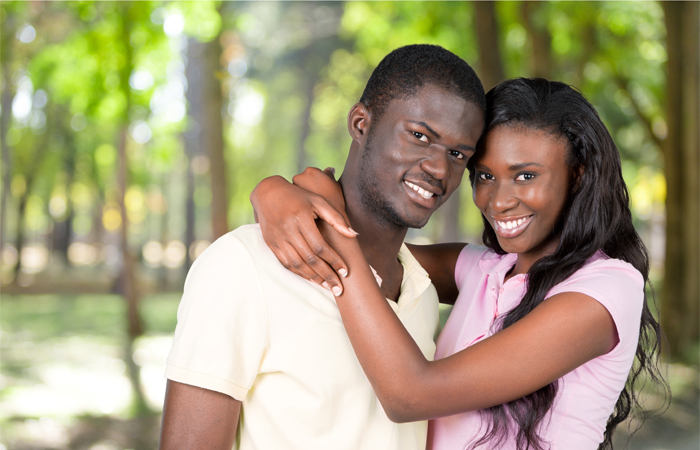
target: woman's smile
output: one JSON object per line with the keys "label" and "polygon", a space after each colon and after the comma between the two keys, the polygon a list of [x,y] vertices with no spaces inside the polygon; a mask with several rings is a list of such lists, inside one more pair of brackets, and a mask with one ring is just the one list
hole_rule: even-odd
{"label": "woman's smile", "polygon": [[494,229],[498,235],[504,238],[513,238],[523,233],[530,223],[534,215],[528,215],[528,216],[517,218],[506,218],[500,219],[492,218]]}

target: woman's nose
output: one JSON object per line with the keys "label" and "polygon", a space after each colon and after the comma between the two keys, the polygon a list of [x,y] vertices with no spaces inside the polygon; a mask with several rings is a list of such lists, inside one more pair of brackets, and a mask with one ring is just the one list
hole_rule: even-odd
{"label": "woman's nose", "polygon": [[491,208],[497,212],[504,212],[517,206],[519,202],[511,186],[507,184],[497,182],[491,192],[490,200]]}

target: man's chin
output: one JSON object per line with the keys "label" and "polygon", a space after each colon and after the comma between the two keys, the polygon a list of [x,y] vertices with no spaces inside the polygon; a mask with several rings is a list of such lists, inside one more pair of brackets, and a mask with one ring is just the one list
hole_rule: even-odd
{"label": "man's chin", "polygon": [[430,214],[426,217],[408,217],[396,215],[393,221],[396,226],[404,228],[419,229],[423,228],[428,222],[431,216]]}

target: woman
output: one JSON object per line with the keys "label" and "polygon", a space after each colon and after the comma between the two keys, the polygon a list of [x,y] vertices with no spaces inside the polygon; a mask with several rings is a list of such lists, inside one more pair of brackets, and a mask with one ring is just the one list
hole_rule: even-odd
{"label": "woman", "polygon": [[[661,332],[646,303],[645,290],[649,269],[647,251],[633,227],[617,149],[593,107],[576,91],[561,83],[537,79],[517,79],[504,82],[487,93],[486,129],[468,166],[475,202],[483,214],[485,247],[472,246],[411,247],[442,293],[460,289],[455,307],[438,340],[435,362],[425,359],[382,296],[357,243],[320,223],[325,238],[347,265],[349,274],[337,303],[355,352],[387,414],[395,421],[431,419],[428,448],[588,449],[611,448],[614,429],[638,405],[634,385],[642,372],[668,390],[656,367]],[[341,189],[323,174],[311,171],[294,181],[306,189],[318,192],[340,211],[344,208]],[[266,190],[263,184],[252,196],[256,211],[265,211]],[[276,217],[305,214],[290,200],[288,211],[275,211]],[[275,223],[266,223],[262,230],[275,229],[275,236],[285,235]],[[265,237],[295,242],[298,236],[282,237]]]}

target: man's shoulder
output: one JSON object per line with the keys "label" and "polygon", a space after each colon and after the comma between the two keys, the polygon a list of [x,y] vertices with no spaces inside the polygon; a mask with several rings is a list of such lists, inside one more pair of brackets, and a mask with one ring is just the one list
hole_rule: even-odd
{"label": "man's shoulder", "polygon": [[205,251],[205,253],[219,253],[238,248],[239,250],[244,248],[253,255],[263,249],[268,249],[263,238],[258,224],[248,224],[233,230],[223,235],[213,242]]}
{"label": "man's shoulder", "polygon": [[221,236],[208,247],[195,261],[193,269],[199,266],[203,266],[240,264],[256,265],[260,261],[268,262],[274,255],[266,244],[262,236],[259,225],[255,224],[251,224],[242,226]]}

